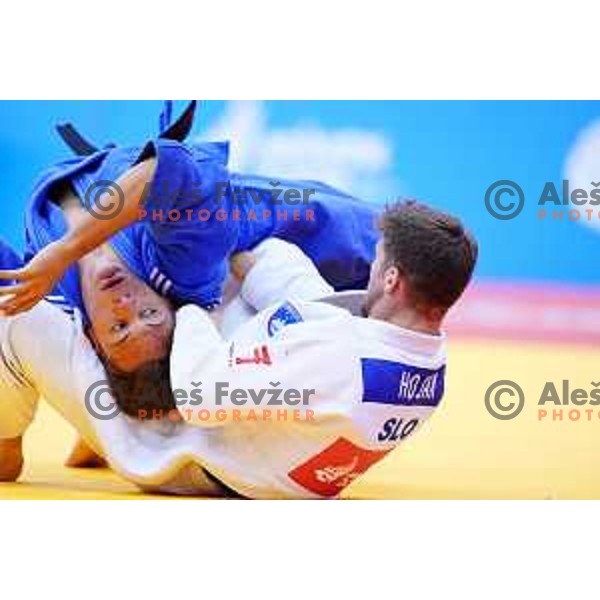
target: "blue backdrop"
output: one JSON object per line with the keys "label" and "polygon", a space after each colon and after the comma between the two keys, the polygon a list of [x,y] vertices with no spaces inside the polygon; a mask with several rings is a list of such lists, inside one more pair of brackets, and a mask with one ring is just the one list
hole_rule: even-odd
{"label": "blue backdrop", "polygon": [[[193,135],[203,137],[226,136],[234,138],[234,156],[240,170],[265,171],[267,175],[297,175],[328,180],[378,203],[400,195],[413,195],[458,213],[475,232],[482,246],[478,277],[564,282],[595,283],[600,279],[595,255],[600,248],[600,229],[571,221],[538,221],[536,202],[546,181],[561,182],[567,163],[582,136],[600,117],[600,102],[359,102],[325,101],[303,102],[230,103],[203,102]],[[1,235],[21,248],[23,207],[35,176],[51,162],[69,155],[52,128],[59,121],[72,120],[86,136],[97,142],[138,143],[156,132],[161,103],[136,101],[34,102],[0,102]],[[527,200],[524,211],[514,220],[500,221],[491,217],[484,206],[484,194],[493,181],[510,178],[523,188]],[[595,145],[589,142],[583,160],[589,161]],[[600,165],[595,179],[600,182]]]}

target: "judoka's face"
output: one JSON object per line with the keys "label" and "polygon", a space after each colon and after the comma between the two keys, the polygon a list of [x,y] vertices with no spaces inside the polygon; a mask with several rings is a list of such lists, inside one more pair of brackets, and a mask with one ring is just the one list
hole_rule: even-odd
{"label": "judoka's face", "polygon": [[164,358],[168,354],[174,327],[174,317],[170,303],[135,276],[117,260],[106,259],[95,262],[91,269],[87,268],[81,284],[85,306],[91,323],[91,335],[98,348],[115,369],[125,373],[135,371],[146,363]]}

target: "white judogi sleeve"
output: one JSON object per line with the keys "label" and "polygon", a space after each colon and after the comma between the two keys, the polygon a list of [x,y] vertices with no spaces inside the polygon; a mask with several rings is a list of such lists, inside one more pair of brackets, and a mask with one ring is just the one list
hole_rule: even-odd
{"label": "white judogi sleeve", "polygon": [[[277,318],[277,310],[262,312],[243,328],[233,341],[224,341],[208,314],[198,307],[190,305],[178,310],[171,359],[171,377],[177,405],[186,422],[203,427],[222,425],[217,413],[221,410],[245,413],[258,408],[292,412],[296,410],[312,410],[321,415],[338,410],[341,405],[336,401],[342,395],[355,396],[359,385],[353,344],[346,344],[343,353],[338,345],[339,335],[331,335],[334,330],[344,331],[344,322],[352,318],[350,314],[331,307],[322,306],[326,319],[312,324],[304,323],[304,335],[296,336],[293,328],[272,329],[273,315]],[[323,366],[334,356],[336,363],[335,376]],[[203,397],[200,403],[192,396],[194,390]],[[296,309],[288,302],[285,309],[289,311]],[[269,331],[278,335],[270,336]]]}
{"label": "white judogi sleeve", "polygon": [[306,300],[312,300],[332,294],[334,290],[321,276],[312,261],[297,246],[276,238],[270,238],[262,243],[253,250],[256,260],[255,266],[250,270],[243,283],[239,295],[259,312],[269,306],[289,299]]}
{"label": "white judogi sleeve", "polygon": [[213,314],[218,316],[218,328],[226,340],[233,337],[237,329],[260,311],[272,304],[288,299],[311,300],[332,295],[333,290],[321,276],[311,260],[295,245],[276,238],[268,238],[252,250],[256,262],[241,285],[231,277],[225,288],[223,306]]}

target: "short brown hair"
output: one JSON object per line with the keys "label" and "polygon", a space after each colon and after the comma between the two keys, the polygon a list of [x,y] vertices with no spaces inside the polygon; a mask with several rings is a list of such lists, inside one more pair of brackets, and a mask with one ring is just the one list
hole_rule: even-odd
{"label": "short brown hair", "polygon": [[124,373],[114,369],[108,361],[101,359],[105,367],[109,383],[118,406],[126,414],[132,417],[148,419],[156,418],[160,419],[176,408],[174,397],[172,392],[170,376],[170,360],[168,356],[163,359],[147,363],[133,372]]}
{"label": "short brown hair", "polygon": [[457,218],[412,199],[404,199],[387,206],[379,220],[379,228],[382,233],[386,266],[393,265],[399,269],[408,282],[409,293],[417,308],[434,308],[441,309],[445,312],[457,301],[470,281],[478,255],[478,245],[471,233],[465,229]]}

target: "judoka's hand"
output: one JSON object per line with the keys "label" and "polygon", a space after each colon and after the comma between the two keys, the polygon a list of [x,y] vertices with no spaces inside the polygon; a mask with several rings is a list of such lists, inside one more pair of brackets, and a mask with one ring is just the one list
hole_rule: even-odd
{"label": "judoka's hand", "polygon": [[230,266],[232,275],[241,282],[244,280],[248,273],[254,266],[256,262],[256,259],[252,252],[240,252],[231,256],[230,261]]}
{"label": "judoka's hand", "polygon": [[50,243],[42,250],[25,266],[16,270],[6,270],[0,271],[0,280],[15,280],[17,284],[0,287],[0,314],[11,316],[29,310],[47,295],[61,278],[70,262],[60,241]]}

